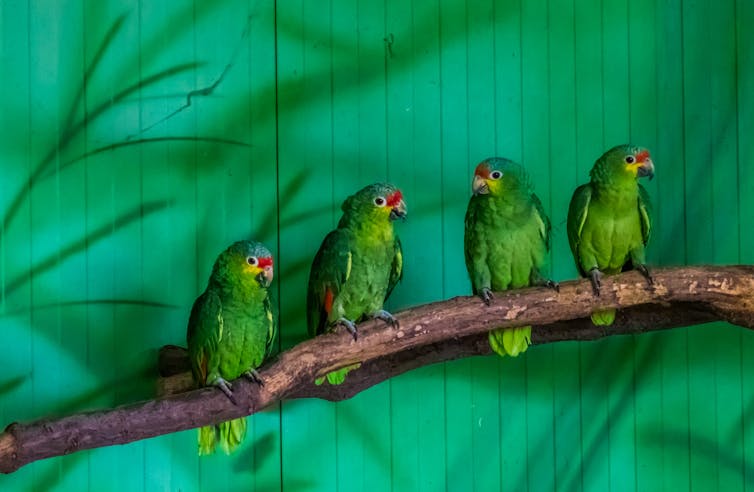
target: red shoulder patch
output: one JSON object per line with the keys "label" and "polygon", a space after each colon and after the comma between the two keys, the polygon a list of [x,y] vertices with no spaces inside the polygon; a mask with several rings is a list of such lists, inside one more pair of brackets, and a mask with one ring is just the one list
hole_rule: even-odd
{"label": "red shoulder patch", "polygon": [[199,366],[200,373],[202,384],[206,384],[207,374],[208,370],[207,365],[208,367],[208,358],[203,350],[200,357]]}
{"label": "red shoulder patch", "polygon": [[331,311],[334,298],[334,295],[331,289],[327,288],[325,293],[324,302],[324,309],[328,315]]}

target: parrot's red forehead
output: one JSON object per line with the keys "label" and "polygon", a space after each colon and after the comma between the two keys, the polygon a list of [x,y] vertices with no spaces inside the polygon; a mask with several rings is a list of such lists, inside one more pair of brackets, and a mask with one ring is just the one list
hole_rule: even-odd
{"label": "parrot's red forehead", "polygon": [[480,178],[488,179],[490,175],[490,170],[488,165],[484,162],[483,162],[479,164],[478,164],[475,170],[475,175],[482,177]]}
{"label": "parrot's red forehead", "polygon": [[638,162],[645,162],[648,158],[649,160],[650,156],[649,151],[645,150],[642,150],[636,154],[636,158]]}
{"label": "parrot's red forehead", "polygon": [[273,259],[270,255],[270,257],[259,257],[258,260],[258,265],[260,268],[264,268],[269,266],[272,267],[273,265]]}
{"label": "parrot's red forehead", "polygon": [[391,207],[393,207],[397,205],[402,199],[402,194],[400,190],[396,190],[396,191],[387,197],[387,205]]}

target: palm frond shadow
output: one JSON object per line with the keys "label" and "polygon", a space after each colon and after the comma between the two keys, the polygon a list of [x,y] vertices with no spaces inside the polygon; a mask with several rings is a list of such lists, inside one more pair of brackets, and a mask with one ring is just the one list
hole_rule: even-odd
{"label": "palm frond shadow", "polygon": [[62,481],[66,478],[67,474],[79,466],[83,465],[84,460],[87,456],[87,453],[78,453],[63,457],[61,460],[64,464],[64,470],[57,466],[50,466],[40,474],[35,476],[32,483],[36,486],[35,489],[48,491],[59,490]]}
{"label": "palm frond shadow", "polygon": [[754,471],[754,464],[745,461],[736,446],[736,442],[724,442],[692,432],[683,429],[666,431],[662,437],[666,448],[687,452],[692,449],[695,459],[703,458],[711,469],[721,466],[728,469],[736,474],[742,474],[751,475]]}
{"label": "palm frond shadow", "polygon": [[161,201],[142,204],[123,214],[111,222],[107,223],[92,231],[85,236],[64,247],[52,255],[35,263],[29,270],[8,281],[5,286],[4,295],[9,296],[16,290],[31,281],[32,278],[55,267],[68,258],[88,249],[91,245],[109,237],[112,233],[163,209],[170,206],[170,202]]}
{"label": "palm frond shadow", "polygon": [[55,413],[59,415],[65,415],[97,408],[101,408],[111,405],[119,405],[127,402],[151,398],[154,390],[155,370],[150,364],[122,375],[114,379],[103,382],[97,387],[61,401],[55,405]]}
{"label": "palm frond shadow", "polygon": [[83,100],[85,94],[88,81],[92,78],[96,70],[110,46],[121,30],[128,15],[124,13],[117,17],[111,25],[105,35],[85,72],[82,82],[79,86],[72,100],[68,114],[61,128],[71,128],[77,112]]}
{"label": "palm frond shadow", "polygon": [[148,77],[128,87],[109,100],[94,108],[85,118],[63,130],[58,142],[38,164],[34,169],[24,186],[20,188],[11,201],[3,216],[3,229],[8,230],[19,211],[26,198],[39,181],[54,175],[52,167],[56,157],[64,152],[76,137],[82,134],[83,130],[107,110],[117,103],[139,90],[162,81],[168,77],[192,70],[201,64],[191,62],[175,66]]}
{"label": "palm frond shadow", "polygon": [[0,383],[0,398],[4,398],[9,394],[13,392],[20,387],[27,381],[29,380],[30,376],[29,374],[25,375],[20,375],[6,380]]}
{"label": "palm frond shadow", "polygon": [[[109,306],[137,306],[161,309],[176,309],[180,306],[152,301],[137,299],[89,299],[87,300],[64,301],[42,304],[35,304],[33,308],[35,312],[50,309],[58,309],[71,307],[90,306],[104,305]],[[28,306],[23,308],[19,308],[7,310],[0,315],[0,318],[17,316],[27,314],[29,310]]]}
{"label": "palm frond shadow", "polygon": [[[58,173],[78,162],[105,152],[116,150],[127,147],[148,144],[171,142],[186,142],[219,144],[243,147],[251,147],[248,143],[230,139],[212,137],[190,136],[166,136],[124,141],[113,143],[89,151],[61,164],[55,172]],[[42,177],[48,177],[53,175],[52,171]]]}
{"label": "palm frond shadow", "polygon": [[[607,343],[620,343],[624,348],[619,351],[626,356],[620,357],[614,357],[607,353],[601,358],[601,362],[598,366],[591,365],[590,370],[596,373],[609,374],[618,377],[622,374],[633,374],[633,382],[624,380],[617,398],[611,401],[608,411],[607,419],[600,423],[599,427],[593,428],[594,432],[589,440],[587,435],[582,434],[582,470],[587,470],[593,467],[599,456],[600,447],[604,445],[604,436],[608,435],[610,427],[619,426],[620,422],[633,417],[633,413],[621,411],[621,409],[630,408],[635,389],[650,383],[652,361],[658,361],[661,348],[659,343],[652,343],[648,338],[655,334],[643,334],[643,345],[638,353],[635,353],[637,348],[636,337],[622,337],[617,340],[608,340]],[[575,474],[566,489],[575,490],[581,486],[577,483],[582,477]],[[583,483],[584,487],[590,488],[591,484]]]}
{"label": "palm frond shadow", "polygon": [[233,468],[237,473],[247,473],[256,474],[259,469],[268,461],[275,458],[279,450],[278,440],[279,436],[272,432],[267,432],[258,437],[251,443],[235,458]]}

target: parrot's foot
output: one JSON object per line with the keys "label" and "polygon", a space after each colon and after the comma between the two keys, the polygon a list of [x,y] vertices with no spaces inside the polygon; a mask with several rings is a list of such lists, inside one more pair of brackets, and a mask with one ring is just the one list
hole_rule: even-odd
{"label": "parrot's foot", "polygon": [[480,289],[479,296],[488,307],[494,297],[492,292],[488,287],[484,287]]}
{"label": "parrot's foot", "polygon": [[340,318],[333,324],[336,325],[340,324],[344,326],[349,333],[353,336],[354,341],[357,341],[358,335],[356,326],[353,321],[349,320],[345,318]]}
{"label": "parrot's foot", "polygon": [[242,374],[244,376],[251,381],[259,385],[260,386],[264,386],[264,382],[260,375],[256,369],[250,369]]}
{"label": "parrot's foot", "polygon": [[399,328],[399,321],[390,313],[384,309],[380,309],[371,315],[372,318],[380,319],[393,328]]}
{"label": "parrot's foot", "polygon": [[227,381],[221,377],[218,377],[214,382],[213,380],[212,385],[218,387],[229,399],[234,405],[237,405],[237,402],[232,392],[232,385]]}
{"label": "parrot's foot", "polygon": [[590,269],[589,273],[594,295],[598,298],[600,295],[601,281],[603,274],[597,267]]}
{"label": "parrot's foot", "polygon": [[642,264],[640,264],[636,266],[636,270],[644,276],[650,286],[654,286],[654,280],[649,271],[646,265]]}
{"label": "parrot's foot", "polygon": [[544,282],[544,286],[554,290],[559,293],[559,283],[550,279],[548,279]]}
{"label": "parrot's foot", "polygon": [[551,279],[545,277],[537,270],[533,270],[530,279],[532,286],[541,286],[549,288],[559,292],[559,283]]}

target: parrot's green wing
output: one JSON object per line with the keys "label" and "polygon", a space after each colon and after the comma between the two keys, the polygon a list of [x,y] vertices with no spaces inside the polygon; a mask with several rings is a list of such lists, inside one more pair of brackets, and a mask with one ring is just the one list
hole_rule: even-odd
{"label": "parrot's green wing", "polygon": [[[580,242],[581,233],[587,216],[592,193],[592,189],[590,184],[585,184],[578,187],[574,192],[569,207],[567,221],[567,229],[569,244],[574,256],[578,259],[578,246]],[[576,260],[577,266],[581,275],[586,277],[586,273],[583,269],[578,260]]]}
{"label": "parrot's green wing", "polygon": [[344,229],[336,229],[328,234],[325,238],[313,261],[307,295],[307,323],[310,336],[315,336],[325,332],[327,328],[327,320],[334,301],[350,274],[352,261],[352,255],[349,237]]}
{"label": "parrot's green wing", "polygon": [[[467,207],[464,222],[464,257],[466,266],[470,276],[473,269],[473,254],[470,241],[469,239],[471,230],[477,219],[477,212],[479,205],[477,196],[472,196]],[[472,277],[471,281],[473,294],[476,295],[477,291]]]}
{"label": "parrot's green wing", "polygon": [[397,283],[402,279],[403,273],[403,266],[402,245],[397,235],[395,238],[395,253],[391,267],[391,270],[385,300],[388,299]]}
{"label": "parrot's green wing", "polygon": [[189,356],[195,381],[206,384],[209,364],[210,355],[217,353],[218,346],[223,334],[223,321],[222,304],[217,294],[209,289],[197,298],[192,308],[187,329],[187,338],[189,350]]}
{"label": "parrot's green wing", "polygon": [[643,243],[646,245],[651,235],[651,215],[652,211],[650,198],[645,188],[639,183],[638,188],[639,192],[638,197],[638,208],[640,216]]}
{"label": "parrot's green wing", "polygon": [[535,193],[531,193],[531,199],[534,204],[537,213],[537,217],[540,227],[540,233],[548,252],[550,250],[551,238],[551,224],[550,220],[546,214],[540,200]]}
{"label": "parrot's green wing", "polygon": [[270,295],[267,295],[263,301],[263,305],[270,322],[265,348],[265,358],[271,355],[274,349],[274,341],[277,328],[275,320],[277,319],[276,312],[276,304],[272,302]]}

